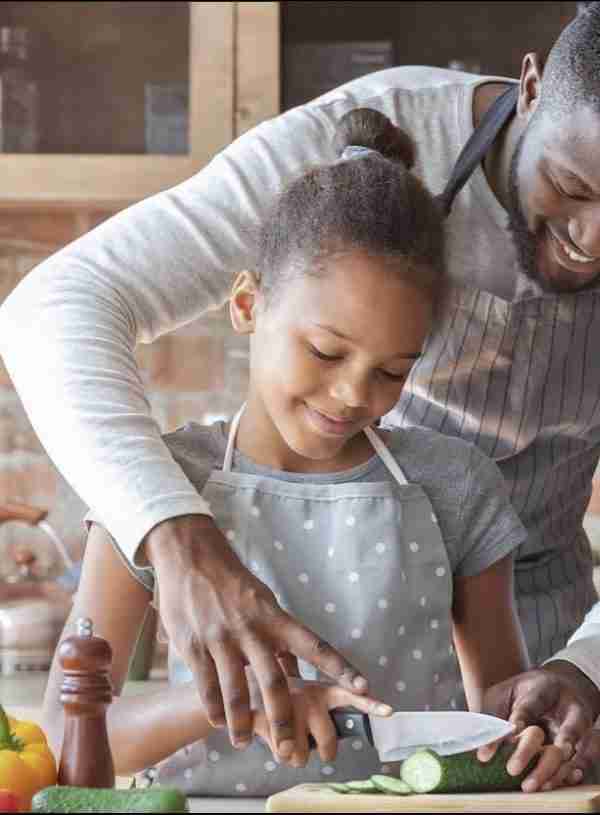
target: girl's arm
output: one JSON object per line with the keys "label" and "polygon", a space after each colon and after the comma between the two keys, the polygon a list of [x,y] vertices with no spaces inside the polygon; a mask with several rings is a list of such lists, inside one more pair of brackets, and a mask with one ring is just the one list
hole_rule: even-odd
{"label": "girl's arm", "polygon": [[[113,653],[111,677],[115,697],[107,712],[107,726],[117,775],[128,775],[152,765],[190,743],[206,736],[210,729],[193,682],[151,694],[120,698],[121,693],[139,632],[152,596],[129,572],[120,559],[104,529],[94,524],[88,537],[79,588],[74,600],[74,606],[63,631],[62,637],[75,633],[75,625],[78,617],[92,618],[95,633],[109,642]],[[59,699],[62,671],[55,653],[44,699],[44,726],[58,761],[63,739],[63,709]]]}
{"label": "girl's arm", "polygon": [[484,691],[492,685],[529,668],[529,658],[514,599],[513,557],[511,553],[479,574],[472,576],[454,578],[453,631],[455,645],[462,673],[469,710],[481,711]]}
{"label": "girl's arm", "polygon": [[[513,587],[513,558],[512,553],[476,576],[456,578],[453,610],[455,646],[461,667],[468,706],[471,711],[481,711],[484,691],[493,685],[527,670],[530,666],[525,641],[515,607]],[[508,773],[519,775],[537,755],[537,763],[520,787],[526,792],[536,791],[548,784],[561,786],[552,779],[558,779],[566,757],[558,746],[545,743],[545,733],[541,727],[529,726],[509,738],[515,745],[515,750],[507,764]],[[498,747],[496,742],[479,748],[477,755],[480,761],[489,761]]]}

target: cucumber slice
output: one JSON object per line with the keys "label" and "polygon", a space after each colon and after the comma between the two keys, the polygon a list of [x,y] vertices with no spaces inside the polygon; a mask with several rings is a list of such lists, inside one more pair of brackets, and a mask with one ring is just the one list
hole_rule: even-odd
{"label": "cucumber slice", "polygon": [[347,784],[339,782],[333,782],[328,785],[330,789],[342,794],[346,794],[351,791]]}
{"label": "cucumber slice", "polygon": [[381,792],[370,779],[365,780],[355,780],[346,782],[349,792],[364,794],[378,794]]}
{"label": "cucumber slice", "polygon": [[509,745],[502,745],[492,759],[485,763],[478,761],[475,750],[450,756],[440,756],[430,750],[421,750],[413,754],[403,762],[400,775],[402,780],[416,793],[432,793],[485,792],[519,790],[523,780],[531,771],[537,762],[537,756],[519,776],[508,775],[506,764],[515,747]]}
{"label": "cucumber slice", "polygon": [[402,795],[409,795],[413,794],[413,790],[409,787],[407,783],[399,778],[386,775],[373,775],[370,780],[380,791],[387,794]]}

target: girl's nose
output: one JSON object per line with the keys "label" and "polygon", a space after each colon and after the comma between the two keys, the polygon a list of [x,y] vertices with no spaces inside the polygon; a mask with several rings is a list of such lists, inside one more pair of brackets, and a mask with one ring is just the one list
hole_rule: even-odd
{"label": "girl's nose", "polygon": [[358,377],[354,378],[346,377],[333,383],[330,390],[331,396],[337,401],[342,403],[349,408],[357,408],[369,406],[369,387],[367,377]]}
{"label": "girl's nose", "polygon": [[570,219],[568,225],[568,232],[570,238],[576,246],[590,258],[600,258],[600,203],[596,202],[590,202],[583,205],[576,217]]}

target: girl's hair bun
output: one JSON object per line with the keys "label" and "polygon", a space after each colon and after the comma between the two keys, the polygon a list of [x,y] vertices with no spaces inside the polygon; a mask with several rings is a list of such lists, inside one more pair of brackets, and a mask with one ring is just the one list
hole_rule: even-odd
{"label": "girl's hair bun", "polygon": [[333,145],[341,157],[347,146],[367,148],[363,154],[350,152],[342,159],[310,167],[280,192],[261,224],[256,244],[257,254],[255,267],[261,278],[261,289],[270,298],[278,287],[298,273],[318,275],[326,273],[326,260],[341,251],[359,250],[387,257],[402,259],[397,271],[433,294],[438,287],[444,271],[444,227],[441,209],[415,172],[409,172],[415,158],[415,151],[410,137],[379,111],[365,108],[347,112],[334,134],[336,140]]}
{"label": "girl's hair bun", "polygon": [[336,139],[336,148],[340,156],[346,147],[350,145],[367,147],[378,152],[384,157],[402,164],[409,170],[413,167],[416,154],[415,146],[409,135],[400,128],[394,125],[389,118],[379,111],[368,108],[358,108],[350,111],[343,116],[338,124]]}

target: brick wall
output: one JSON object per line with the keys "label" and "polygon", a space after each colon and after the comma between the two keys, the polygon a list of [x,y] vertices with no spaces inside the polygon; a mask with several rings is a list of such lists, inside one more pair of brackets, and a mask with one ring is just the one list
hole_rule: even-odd
{"label": "brick wall", "polygon": [[[247,383],[247,340],[234,334],[230,326],[227,312],[224,308],[148,345],[139,346],[136,354],[142,370],[154,415],[163,431],[171,430],[189,419],[201,422],[212,422],[216,417],[230,416],[245,394]],[[86,507],[66,483],[47,456],[29,422],[4,366],[0,363],[0,502],[17,501],[48,507],[50,511],[49,519],[77,559],[81,556],[84,540],[81,519]],[[57,209],[53,211],[19,211],[3,212],[0,218],[0,301],[4,299],[24,276],[43,259],[110,216],[109,212],[82,211]],[[53,548],[43,533],[13,523],[0,526],[0,553],[5,552],[7,544],[34,541],[42,559],[52,560]],[[6,559],[0,556],[0,578],[6,565]]]}

